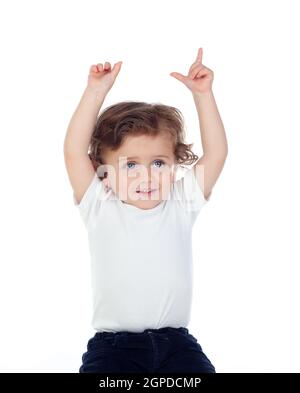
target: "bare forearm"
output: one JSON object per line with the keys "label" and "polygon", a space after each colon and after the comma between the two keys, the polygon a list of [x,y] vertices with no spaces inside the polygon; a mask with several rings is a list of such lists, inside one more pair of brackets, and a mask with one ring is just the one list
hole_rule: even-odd
{"label": "bare forearm", "polygon": [[221,159],[226,157],[228,149],[227,141],[225,131],[216,103],[214,96],[212,91],[205,93],[193,93],[193,97],[196,107],[198,115],[199,121],[203,152],[204,155],[216,158],[216,159],[220,158]]}
{"label": "bare forearm", "polygon": [[72,117],[68,126],[64,142],[64,153],[67,154],[87,153],[92,133],[101,107],[105,98],[106,93],[100,89],[96,90],[86,87],[79,103]]}

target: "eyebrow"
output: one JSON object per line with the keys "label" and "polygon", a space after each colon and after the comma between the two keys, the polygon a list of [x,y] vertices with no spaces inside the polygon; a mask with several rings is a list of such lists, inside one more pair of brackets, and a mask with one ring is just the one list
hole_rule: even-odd
{"label": "eyebrow", "polygon": [[[170,158],[170,156],[162,155],[154,155],[156,156],[152,156],[152,158],[157,157],[157,158],[160,157],[166,158]],[[127,157],[127,159],[138,159],[141,157],[136,156],[134,157]]]}

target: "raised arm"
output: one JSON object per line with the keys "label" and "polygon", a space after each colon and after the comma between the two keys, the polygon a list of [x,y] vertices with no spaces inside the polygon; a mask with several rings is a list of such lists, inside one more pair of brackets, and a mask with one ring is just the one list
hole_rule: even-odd
{"label": "raised arm", "polygon": [[211,194],[212,189],[221,173],[226,159],[228,150],[225,132],[212,91],[210,92],[201,94],[194,93],[193,96],[197,111],[199,120],[201,137],[203,150],[203,154],[201,158],[199,158],[193,168],[198,182],[204,194],[205,199],[208,200]]}
{"label": "raised arm", "polygon": [[217,107],[212,90],[213,72],[202,64],[202,48],[199,48],[196,60],[192,65],[187,76],[174,72],[170,74],[185,84],[191,90],[198,114],[203,152],[202,158],[201,156],[193,167],[198,182],[203,192],[205,199],[208,200],[211,194],[213,188],[223,168],[228,152],[228,148],[226,136],[223,124],[219,113]]}
{"label": "raised arm", "polygon": [[95,171],[88,154],[88,149],[93,131],[99,111],[108,92],[112,86],[120,70],[122,62],[117,62],[111,70],[110,63],[106,62],[104,66],[100,63],[96,65],[91,66],[88,78],[88,82],[80,101],[72,117],[68,126],[64,142],[64,155],[65,165],[74,194],[76,200],[79,203],[81,199],[95,175]]}

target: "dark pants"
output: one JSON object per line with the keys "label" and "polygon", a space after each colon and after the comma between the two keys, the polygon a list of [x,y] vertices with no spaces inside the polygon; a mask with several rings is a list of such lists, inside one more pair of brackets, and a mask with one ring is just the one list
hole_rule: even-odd
{"label": "dark pants", "polygon": [[190,334],[187,328],[183,327],[178,328],[168,327],[157,329],[147,329],[139,333],[125,331],[113,332],[98,332],[88,341],[87,350],[82,356],[82,364],[78,373],[190,373],[216,373],[215,368],[202,350],[202,348],[195,337]]}

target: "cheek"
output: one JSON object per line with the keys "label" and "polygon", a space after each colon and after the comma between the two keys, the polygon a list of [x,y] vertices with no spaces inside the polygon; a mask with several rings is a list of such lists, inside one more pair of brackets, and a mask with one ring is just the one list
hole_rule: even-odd
{"label": "cheek", "polygon": [[164,171],[166,172],[161,172],[159,175],[159,182],[161,185],[165,184],[167,185],[171,183],[173,181],[174,175],[168,171]]}
{"label": "cheek", "polygon": [[160,187],[163,193],[165,192],[168,193],[173,183],[173,175],[169,173],[165,173],[164,175],[163,173],[160,179]]}
{"label": "cheek", "polygon": [[126,174],[121,174],[117,176],[117,184],[118,188],[120,191],[124,191],[128,190],[128,189],[130,185],[134,180],[134,178],[126,176]]}

